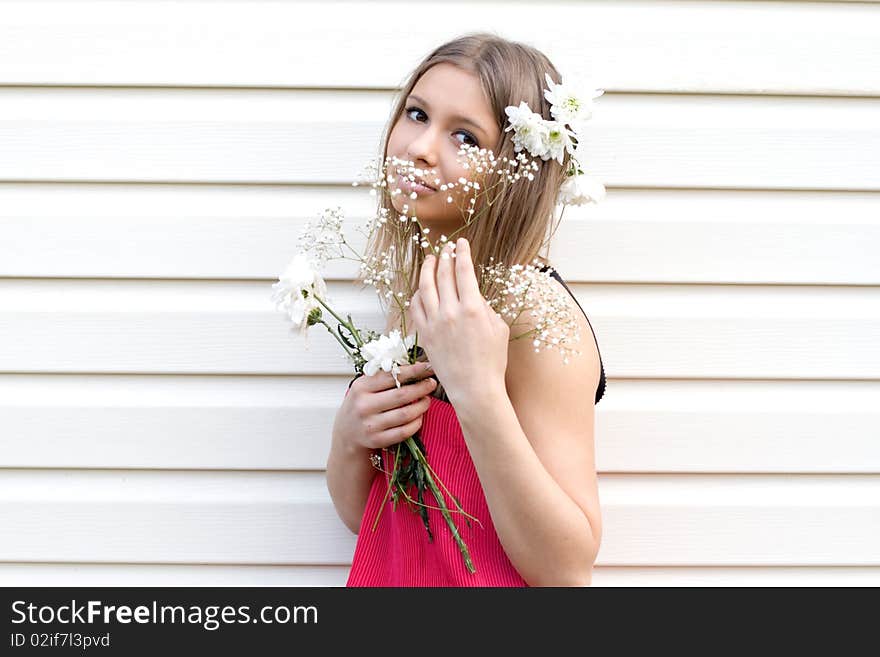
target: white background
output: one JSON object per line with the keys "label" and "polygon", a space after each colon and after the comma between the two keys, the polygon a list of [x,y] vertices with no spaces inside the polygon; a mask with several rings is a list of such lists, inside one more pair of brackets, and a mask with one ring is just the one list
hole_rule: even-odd
{"label": "white background", "polygon": [[[593,585],[880,585],[880,17],[880,4],[836,2],[218,2],[212,1],[0,2],[0,583],[8,585],[344,585],[356,540],[334,513],[323,479],[331,424],[352,373],[334,340],[316,330],[306,352],[269,301],[270,287],[289,259],[302,223],[328,205],[342,204],[353,220],[365,220],[370,198],[349,184],[375,151],[395,90],[418,60],[439,43],[467,31],[486,29],[542,48],[561,69],[590,76],[604,92],[590,125],[588,168],[608,186],[601,206],[568,210],[550,255],[594,324],[608,376],[607,394],[597,407],[597,460],[605,531]],[[347,263],[330,270],[331,296],[364,324],[382,328],[374,295],[350,284],[356,270]]]}

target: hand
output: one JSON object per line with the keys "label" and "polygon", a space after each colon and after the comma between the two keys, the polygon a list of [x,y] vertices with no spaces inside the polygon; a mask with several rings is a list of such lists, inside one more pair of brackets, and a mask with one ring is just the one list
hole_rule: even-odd
{"label": "hand", "polygon": [[452,403],[504,391],[510,329],[502,317],[491,308],[480,292],[468,242],[462,238],[457,241],[455,251],[457,257],[451,258],[452,246],[448,244],[439,258],[432,254],[427,256],[421,270],[419,287],[410,302],[412,322],[418,334],[418,342],[424,349]]}
{"label": "hand", "polygon": [[381,371],[371,376],[361,376],[353,381],[337,414],[334,423],[333,434],[341,436],[352,446],[367,449],[380,449],[402,442],[414,434],[421,427],[423,416],[430,404],[428,396],[436,387],[436,381],[430,377],[434,375],[433,369],[426,369],[422,362],[401,367],[398,377],[403,385],[398,388],[390,372]]}

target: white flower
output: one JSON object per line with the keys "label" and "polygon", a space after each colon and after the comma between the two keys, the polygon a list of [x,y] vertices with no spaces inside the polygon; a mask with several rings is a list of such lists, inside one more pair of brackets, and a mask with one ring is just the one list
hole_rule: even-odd
{"label": "white flower", "polygon": [[377,339],[365,344],[360,348],[360,352],[363,357],[367,361],[364,366],[364,373],[369,376],[376,374],[380,369],[392,373],[398,389],[401,385],[396,376],[400,370],[399,365],[409,364],[408,353],[415,340],[415,335],[411,335],[402,340],[400,331],[395,329],[390,332],[388,336],[381,336]]}
{"label": "white flower", "polygon": [[505,112],[507,114],[510,125],[505,131],[512,129],[517,129],[524,124],[534,120],[534,113],[526,102],[522,101],[518,107],[513,105],[506,107]]}
{"label": "white flower", "polygon": [[509,106],[505,108],[509,123],[504,132],[514,130],[513,142],[515,153],[524,149],[534,156],[544,160],[555,159],[562,165],[566,151],[574,157],[579,133],[583,128],[585,121],[592,117],[593,99],[602,95],[604,90],[597,89],[584,96],[576,95],[568,85],[554,83],[549,74],[544,75],[550,88],[544,90],[544,96],[551,104],[551,114],[555,120],[545,120],[540,114],[533,112],[526,101],[521,101],[519,106]]}
{"label": "white flower", "polygon": [[510,105],[504,110],[508,116],[510,125],[504,131],[515,130],[513,139],[515,152],[519,152],[524,149],[532,154],[545,160],[549,158],[549,129],[548,122],[543,119],[540,114],[533,112],[525,101],[522,101],[518,107]]}
{"label": "white flower", "polygon": [[326,284],[322,277],[318,274],[312,262],[305,253],[300,252],[295,255],[282,274],[278,282],[272,285],[273,292],[270,299],[276,303],[276,309],[285,312],[293,323],[293,327],[307,340],[307,332],[309,325],[309,317],[316,308],[320,309],[320,305],[315,296],[317,294],[326,300]]}
{"label": "white flower", "polygon": [[557,203],[560,205],[584,205],[590,202],[597,203],[603,199],[606,191],[603,184],[594,178],[585,174],[580,174],[567,177],[561,186]]}
{"label": "white flower", "polygon": [[559,350],[565,364],[570,356],[580,354],[575,345],[581,340],[577,318],[578,313],[567,292],[554,284],[551,271],[541,271],[540,262],[536,257],[532,263],[525,266],[518,264],[509,266],[499,262],[482,267],[483,274],[490,280],[500,284],[499,290],[489,301],[489,305],[511,327],[517,326],[516,332],[529,337],[535,352],[539,352],[542,348]]}
{"label": "white flower", "polygon": [[593,100],[603,95],[604,90],[596,89],[584,95],[576,93],[568,84],[555,84],[549,74],[544,75],[550,89],[545,89],[544,96],[551,105],[551,116],[562,123],[574,126],[591,118],[593,107]]}
{"label": "white flower", "polygon": [[561,122],[555,121],[547,122],[548,129],[547,138],[548,145],[546,155],[543,159],[556,159],[561,165],[566,151],[573,154],[576,149],[572,140],[573,135]]}
{"label": "white flower", "polygon": [[346,243],[342,224],[345,218],[343,209],[338,206],[334,208],[327,208],[320,212],[317,219],[307,221],[298,239],[297,250],[308,254],[316,264],[323,265],[326,261],[344,256],[342,246]]}

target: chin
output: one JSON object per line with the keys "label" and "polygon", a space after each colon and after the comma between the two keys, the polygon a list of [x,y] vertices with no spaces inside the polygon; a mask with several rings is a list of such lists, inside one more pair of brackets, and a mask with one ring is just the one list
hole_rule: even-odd
{"label": "chin", "polygon": [[412,217],[414,213],[423,225],[427,223],[431,225],[437,223],[444,223],[449,220],[441,218],[439,222],[435,212],[432,212],[433,208],[426,207],[418,202],[418,200],[413,200],[406,197],[398,196],[393,198],[392,204],[395,210],[400,214],[404,214],[403,207],[405,204],[409,206],[406,212],[407,216]]}

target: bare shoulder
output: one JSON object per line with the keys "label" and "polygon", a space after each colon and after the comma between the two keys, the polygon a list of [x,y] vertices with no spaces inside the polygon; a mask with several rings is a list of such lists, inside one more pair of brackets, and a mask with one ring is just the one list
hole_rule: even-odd
{"label": "bare shoulder", "polygon": [[[510,341],[508,352],[508,364],[506,379],[508,393],[514,394],[519,398],[539,385],[543,387],[551,386],[555,396],[563,388],[575,388],[587,398],[594,402],[594,395],[599,383],[601,372],[600,357],[589,322],[573,298],[558,280],[550,278],[551,283],[566,302],[570,313],[575,320],[579,341],[573,345],[581,354],[569,356],[569,363],[564,363],[559,350],[542,348],[537,354],[530,336]],[[511,329],[511,338],[527,333],[535,327],[525,313]]]}
{"label": "bare shoulder", "polygon": [[[567,298],[578,323],[580,339],[575,345],[580,354],[570,356],[566,364],[557,349],[543,349],[537,354],[530,338],[511,340],[508,353],[508,364],[505,381],[509,398],[524,431],[541,462],[560,486],[580,507],[588,520],[598,544],[601,538],[601,517],[599,504],[594,442],[595,412],[595,394],[601,374],[599,355],[589,323],[574,300],[560,283],[553,278],[554,283]],[[523,332],[519,325],[511,337]]]}

